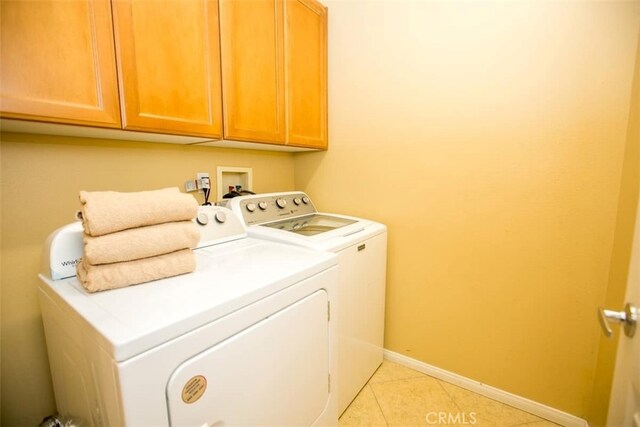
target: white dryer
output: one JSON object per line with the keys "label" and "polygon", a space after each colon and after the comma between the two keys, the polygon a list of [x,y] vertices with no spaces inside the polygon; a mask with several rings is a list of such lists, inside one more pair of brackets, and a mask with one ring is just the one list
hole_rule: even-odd
{"label": "white dryer", "polygon": [[338,338],[338,414],[342,413],[381,364],[383,357],[384,317],[386,278],[387,230],[383,224],[355,217],[318,212],[309,197],[304,192],[284,192],[244,196],[230,199],[228,206],[244,220],[249,235],[271,241],[276,241],[317,250],[335,252],[338,256]]}
{"label": "white dryer", "polygon": [[334,383],[336,376],[336,322],[331,315],[331,307],[335,307],[337,271],[335,255],[247,237],[239,219],[226,208],[201,207],[199,215],[202,233],[201,246],[196,250],[197,268],[194,273],[114,290],[88,294],[75,277],[59,278],[75,274],[73,266],[81,255],[81,223],[65,226],[53,234],[45,251],[45,274],[41,274],[39,293],[57,406],[60,414],[94,426],[202,426],[265,425],[281,426],[337,425],[337,401]]}

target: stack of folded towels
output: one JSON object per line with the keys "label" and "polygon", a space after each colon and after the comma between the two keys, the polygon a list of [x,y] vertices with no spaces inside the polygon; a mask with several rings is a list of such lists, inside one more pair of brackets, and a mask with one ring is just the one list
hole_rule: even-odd
{"label": "stack of folded towels", "polygon": [[198,203],[192,196],[182,193],[176,187],[159,190],[130,193],[110,192],[80,192],[84,233],[84,257],[77,267],[77,276],[87,291],[92,292],[123,287],[195,271],[195,257],[192,250],[198,244],[200,236],[198,228],[192,220],[197,215]]}

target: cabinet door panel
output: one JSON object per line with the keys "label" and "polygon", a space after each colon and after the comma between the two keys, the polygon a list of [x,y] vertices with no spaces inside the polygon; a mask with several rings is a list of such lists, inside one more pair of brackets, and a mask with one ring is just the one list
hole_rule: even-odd
{"label": "cabinet door panel", "polygon": [[327,148],[327,13],[325,8],[314,0],[286,0],[286,20],[287,96],[287,144],[318,148]]}
{"label": "cabinet door panel", "polygon": [[170,0],[162,1],[128,0],[114,0],[113,5],[117,56],[120,67],[119,72],[123,114],[123,128],[130,129],[204,136],[221,137],[222,127],[219,42],[218,5],[217,0],[196,0],[188,1]]}
{"label": "cabinet door panel", "polygon": [[221,17],[221,49],[223,69],[223,93],[225,129],[225,139],[235,139],[248,141],[284,143],[285,131],[284,94],[283,5],[281,0],[221,0],[220,9]]}
{"label": "cabinet door panel", "polygon": [[1,26],[0,110],[3,117],[22,118],[43,121],[82,124],[107,127],[120,127],[111,12],[109,0],[43,1],[2,1],[1,7]]}

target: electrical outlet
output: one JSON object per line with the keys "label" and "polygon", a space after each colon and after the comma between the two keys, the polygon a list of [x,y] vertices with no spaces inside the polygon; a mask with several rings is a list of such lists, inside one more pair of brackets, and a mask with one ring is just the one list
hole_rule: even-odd
{"label": "electrical outlet", "polygon": [[197,191],[198,190],[196,181],[192,180],[188,180],[186,181],[185,182],[185,190],[186,192],[190,192]]}
{"label": "electrical outlet", "polygon": [[209,188],[209,183],[207,179],[205,178],[200,178],[195,180],[196,188],[199,190],[201,190]]}
{"label": "electrical outlet", "polygon": [[196,179],[198,189],[211,189],[210,176],[208,172],[200,172],[198,173],[197,174],[197,181]]}

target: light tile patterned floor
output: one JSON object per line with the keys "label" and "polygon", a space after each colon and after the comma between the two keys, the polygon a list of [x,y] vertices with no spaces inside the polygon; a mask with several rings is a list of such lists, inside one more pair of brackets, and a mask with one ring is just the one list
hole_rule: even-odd
{"label": "light tile patterned floor", "polygon": [[339,427],[350,427],[355,426],[378,427],[448,426],[507,427],[523,426],[530,427],[550,427],[558,425],[541,418],[429,376],[398,364],[385,360],[367,384],[339,419]]}

